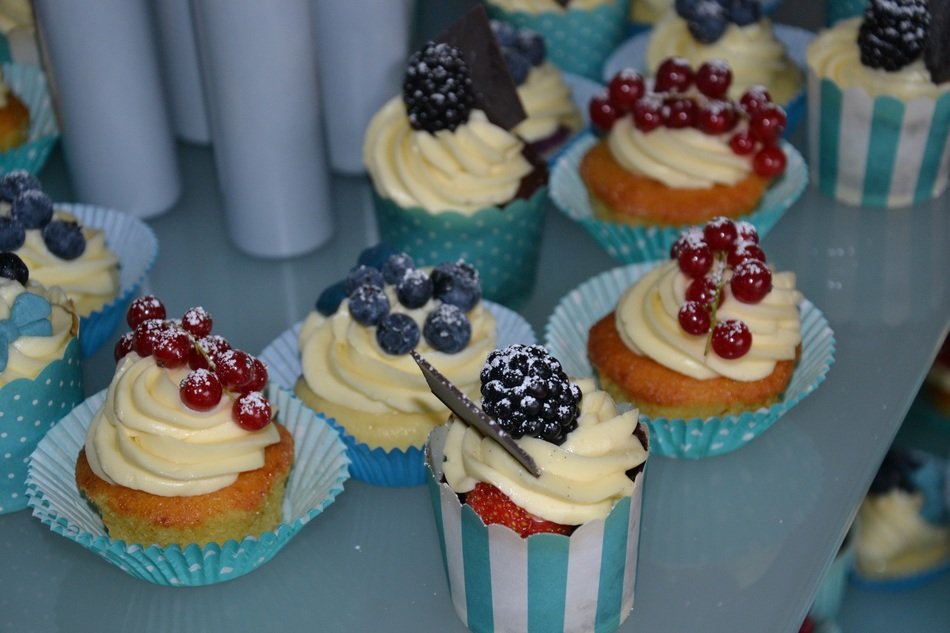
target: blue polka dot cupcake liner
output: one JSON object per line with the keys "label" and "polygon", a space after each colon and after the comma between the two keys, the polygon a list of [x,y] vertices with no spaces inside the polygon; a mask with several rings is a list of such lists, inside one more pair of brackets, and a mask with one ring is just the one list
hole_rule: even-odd
{"label": "blue polka dot cupcake liner", "polygon": [[62,359],[52,362],[40,372],[35,379],[19,378],[0,388],[0,514],[10,513],[27,508],[26,482],[29,457],[43,436],[64,416],[83,400],[83,378],[78,340],[73,338],[67,345]]}
{"label": "blue polka dot cupcake liner", "polygon": [[[667,258],[672,245],[686,226],[636,226],[598,219],[594,214],[587,189],[579,173],[579,166],[584,154],[599,140],[592,133],[585,133],[577,138],[556,163],[551,175],[551,198],[557,208],[569,218],[579,223],[611,257],[621,263],[634,263]],[[808,172],[801,154],[787,142],[781,142],[787,157],[786,171],[772,183],[753,212],[739,218],[753,224],[761,238],[765,236],[781,218],[791,205],[800,197],[808,182]]]}
{"label": "blue polka dot cupcake liner", "polygon": [[[801,317],[801,355],[790,382],[779,402],[769,407],[734,415],[687,419],[672,419],[640,415],[651,431],[651,452],[668,457],[694,459],[710,457],[735,451],[762,434],[799,401],[814,391],[824,379],[834,360],[835,342],[833,332],[821,311],[806,299],[799,306]],[[613,311],[621,295],[638,279],[661,261],[623,266],[604,272],[588,280],[562,298],[547,322],[544,335],[545,345],[554,356],[560,359],[566,373],[575,378],[594,377],[594,372],[587,354],[588,330],[605,315]]]}
{"label": "blue polka dot cupcake liner", "polygon": [[20,146],[0,154],[0,174],[16,170],[25,170],[33,174],[38,173],[44,165],[60,134],[51,100],[50,93],[46,76],[38,67],[13,63],[3,63],[3,79],[12,92],[21,99],[30,112],[30,123],[27,141]]}
{"label": "blue polka dot cupcake liner", "polygon": [[533,13],[506,10],[488,0],[487,9],[491,18],[511,23],[520,28],[528,28],[542,35],[546,43],[548,59],[562,70],[597,80],[604,62],[608,56],[623,40],[626,34],[630,0],[611,0],[590,9],[571,9]]}
{"label": "blue polka dot cupcake liner", "polygon": [[124,323],[125,314],[130,302],[139,291],[146,275],[154,264],[158,253],[158,241],[152,229],[142,221],[126,213],[102,207],[78,204],[56,203],[54,207],[75,215],[81,225],[102,230],[105,234],[107,248],[117,255],[119,263],[119,292],[115,299],[89,314],[80,317],[80,340],[83,358],[88,358],[101,348],[111,337],[120,323]]}
{"label": "blue polka dot cupcake liner", "polygon": [[547,187],[541,187],[528,200],[518,199],[502,208],[488,207],[467,215],[452,211],[431,213],[421,208],[403,208],[373,192],[373,199],[381,240],[396,249],[410,254],[417,265],[433,266],[443,262],[463,259],[478,269],[484,298],[517,308],[527,301],[535,285],[546,209]]}
{"label": "blue polka dot cupcake liner", "polygon": [[74,476],[76,458],[84,443],[87,426],[105,399],[106,389],[85,400],[41,441],[31,457],[27,485],[30,506],[34,516],[56,533],[79,544],[136,578],[159,585],[178,587],[209,585],[237,578],[256,569],[271,559],[297,534],[328,507],[343,490],[347,475],[348,460],[338,434],[323,420],[285,390],[271,383],[267,395],[277,412],[277,419],[294,437],[295,460],[287,483],[283,505],[283,522],[276,528],[258,535],[201,546],[194,544],[162,547],[152,544],[134,544],[110,538],[100,518],[78,492]]}
{"label": "blue polka dot cupcake liner", "polygon": [[[339,432],[351,461],[350,474],[353,478],[374,485],[389,487],[405,487],[422,485],[426,480],[423,447],[411,447],[406,450],[395,449],[388,451],[363,444],[345,431],[345,421],[327,417],[328,423]],[[291,391],[302,374],[298,338],[302,321],[283,333],[263,350],[259,357],[268,367],[270,380]],[[496,319],[497,347],[504,347],[515,343],[532,344],[537,341],[530,324],[515,312],[495,303],[484,301],[485,306]],[[450,415],[446,409],[446,418]]]}

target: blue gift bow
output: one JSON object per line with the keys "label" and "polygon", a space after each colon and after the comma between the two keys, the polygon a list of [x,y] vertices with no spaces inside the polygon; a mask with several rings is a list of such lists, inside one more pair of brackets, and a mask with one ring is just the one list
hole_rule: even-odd
{"label": "blue gift bow", "polygon": [[9,354],[9,346],[21,336],[52,336],[52,326],[48,318],[51,313],[51,306],[45,298],[35,294],[24,292],[16,297],[10,311],[10,318],[0,320],[0,371],[6,370]]}

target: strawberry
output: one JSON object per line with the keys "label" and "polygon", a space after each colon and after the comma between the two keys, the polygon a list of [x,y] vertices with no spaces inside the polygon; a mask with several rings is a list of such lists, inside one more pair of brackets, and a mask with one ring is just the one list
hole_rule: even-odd
{"label": "strawberry", "polygon": [[545,520],[538,517],[518,506],[508,497],[493,485],[486,483],[478,483],[473,490],[466,494],[465,501],[482,519],[485,524],[503,524],[524,537],[538,533],[555,533],[568,535],[574,530],[574,526],[564,525]]}

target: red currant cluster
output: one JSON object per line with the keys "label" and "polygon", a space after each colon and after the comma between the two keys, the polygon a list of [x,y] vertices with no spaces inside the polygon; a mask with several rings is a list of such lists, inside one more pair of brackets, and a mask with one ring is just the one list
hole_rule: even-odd
{"label": "red currant cluster", "polygon": [[589,104],[590,120],[600,131],[607,132],[620,117],[631,115],[637,130],[647,133],[661,126],[674,129],[694,127],[709,135],[731,134],[728,143],[734,154],[751,157],[754,172],[764,178],[776,177],[785,170],[787,159],[778,142],[786,126],[786,114],[781,107],[771,102],[770,94],[761,86],[750,87],[742,96],[737,104],[725,96],[732,82],[732,71],[721,59],[705,62],[695,73],[684,58],[672,57],[661,62],[652,86],[635,70],[627,69],[618,72],[609,82],[607,92],[593,98]]}
{"label": "red currant cluster", "polygon": [[270,421],[272,412],[270,404],[261,392],[267,386],[268,372],[263,362],[246,352],[233,348],[222,336],[212,335],[212,318],[202,307],[194,307],[185,312],[181,320],[167,319],[165,306],[155,297],[150,295],[136,298],[127,311],[126,320],[132,330],[124,334],[115,345],[114,355],[117,362],[132,350],[142,357],[153,356],[159,366],[171,369],[187,366],[192,370],[180,383],[180,398],[185,405],[196,411],[208,411],[219,405],[225,390],[238,395],[232,406],[232,417],[239,426],[250,431],[260,430]]}
{"label": "red currant cluster", "polygon": [[734,222],[726,217],[718,217],[709,221],[702,229],[694,228],[683,233],[671,248],[671,258],[676,260],[681,271],[692,280],[685,291],[686,301],[677,314],[680,327],[690,335],[708,335],[711,348],[718,356],[728,359],[740,358],[748,352],[752,343],[752,336],[746,324],[736,318],[718,322],[716,314],[724,299],[723,287],[728,283],[733,296],[740,302],[754,304],[763,300],[772,288],[772,274],[767,265],[765,253],[758,244],[758,236],[754,227],[746,221]]}

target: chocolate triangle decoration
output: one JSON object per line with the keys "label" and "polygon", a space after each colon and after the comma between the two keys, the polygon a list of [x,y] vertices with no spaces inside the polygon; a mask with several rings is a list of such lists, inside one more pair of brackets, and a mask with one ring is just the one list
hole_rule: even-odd
{"label": "chocolate triangle decoration", "polygon": [[930,0],[929,7],[931,18],[924,50],[924,61],[933,82],[939,84],[950,80],[950,0]]}
{"label": "chocolate triangle decoration", "polygon": [[509,71],[502,52],[493,35],[485,8],[479,3],[433,41],[450,44],[459,50],[469,69],[472,79],[476,106],[485,112],[491,122],[509,131],[527,117],[517,93],[516,86]]}
{"label": "chocolate triangle decoration", "polygon": [[481,408],[470,399],[420,355],[414,350],[409,352],[420,368],[433,394],[441,401],[460,419],[486,436],[494,440],[535,477],[541,477],[541,472],[531,456],[519,446],[511,436],[501,428],[496,421],[484,413]]}

